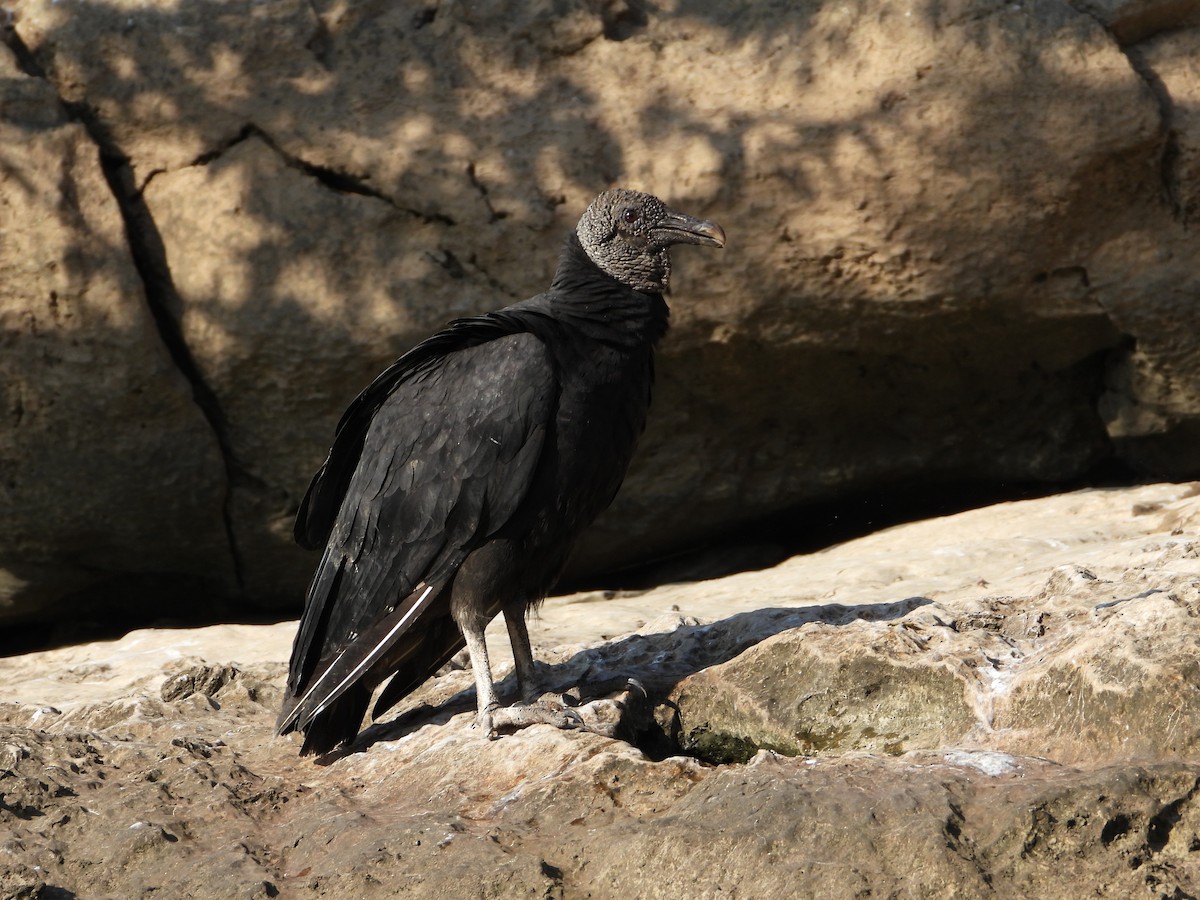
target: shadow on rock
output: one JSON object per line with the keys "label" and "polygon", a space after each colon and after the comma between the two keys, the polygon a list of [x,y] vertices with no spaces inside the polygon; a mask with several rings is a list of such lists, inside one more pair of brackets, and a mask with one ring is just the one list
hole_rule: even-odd
{"label": "shadow on rock", "polygon": [[[682,741],[679,710],[670,698],[677,684],[692,675],[726,662],[774,636],[813,623],[839,627],[858,621],[894,621],[933,601],[924,597],[912,597],[893,602],[857,605],[828,604],[794,608],[767,608],[737,614],[707,625],[683,615],[659,618],[647,624],[647,633],[636,633],[598,646],[582,649],[557,663],[540,667],[543,688],[580,710],[586,729],[635,744],[654,760],[689,752]],[[423,703],[364,731],[353,745],[327,761],[367,749],[376,742],[397,739],[426,724],[447,724],[453,716],[476,709],[475,691],[472,686],[439,703]],[[497,686],[501,698],[516,696],[515,676],[510,674]]]}

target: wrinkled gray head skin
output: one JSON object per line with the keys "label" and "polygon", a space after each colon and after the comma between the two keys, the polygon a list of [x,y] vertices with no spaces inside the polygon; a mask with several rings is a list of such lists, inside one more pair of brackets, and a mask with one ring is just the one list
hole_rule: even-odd
{"label": "wrinkled gray head skin", "polygon": [[673,244],[687,243],[719,247],[725,245],[725,234],[719,225],[672,211],[658,198],[646,193],[623,189],[613,189],[600,194],[590,205],[578,223],[577,233],[583,247],[592,261],[606,273],[636,290],[651,293],[668,292],[671,269],[669,249]]}

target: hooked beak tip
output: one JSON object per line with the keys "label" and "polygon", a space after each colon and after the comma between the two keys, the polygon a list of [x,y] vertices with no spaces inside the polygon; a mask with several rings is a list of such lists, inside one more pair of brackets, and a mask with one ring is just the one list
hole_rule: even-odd
{"label": "hooked beak tip", "polygon": [[715,247],[724,248],[726,241],[726,236],[722,227],[716,223],[705,221],[701,223],[702,227],[696,231]]}
{"label": "hooked beak tip", "polygon": [[721,226],[713,222],[678,214],[671,214],[660,226],[661,232],[665,234],[666,244],[687,243],[723,248],[726,243],[726,235]]}

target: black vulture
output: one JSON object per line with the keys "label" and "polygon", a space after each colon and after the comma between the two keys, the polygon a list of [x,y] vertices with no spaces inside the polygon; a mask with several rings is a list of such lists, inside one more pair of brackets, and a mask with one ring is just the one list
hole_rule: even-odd
{"label": "black vulture", "polygon": [[495,312],[454,321],[388,366],[352,403],[337,426],[332,447],[299,506],[294,534],[301,547],[324,550],[312,579],[292,652],[286,696],[276,733],[304,732],[302,754],[325,753],[356,738],[375,688],[390,677],[372,712],[376,717],[410,693],[466,646],[472,663],[478,698],[477,726],[491,738],[497,727],[545,720],[569,728],[571,715],[522,705],[499,711],[483,629],[500,611],[505,615],[522,700],[530,704],[538,694],[525,616],[555,586],[577,537],[612,500],[625,476],[649,407],[655,345],[668,329],[669,247],[682,243],[724,247],[725,235],[719,225],[674,212],[653,195],[616,188],[598,195],[568,236],[550,290]]}

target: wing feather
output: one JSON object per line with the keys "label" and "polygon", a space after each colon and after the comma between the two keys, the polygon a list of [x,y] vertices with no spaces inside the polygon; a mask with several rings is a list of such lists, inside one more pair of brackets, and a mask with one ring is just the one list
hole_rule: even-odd
{"label": "wing feather", "polygon": [[355,398],[339,420],[330,452],[311,482],[300,504],[294,527],[295,541],[306,549],[319,550],[326,544],[362,454],[367,433],[380,407],[406,382],[422,383],[449,355],[505,336],[529,331],[545,314],[540,309],[540,296],[507,309],[480,316],[459,319],[400,357]]}
{"label": "wing feather", "polygon": [[[533,333],[495,334],[492,340],[463,345],[409,367],[405,378],[378,378],[344,417],[328,460],[314,480],[297,520],[297,535],[310,538],[326,530],[319,517],[327,515],[334,478],[346,478],[339,507],[327,531],[325,550],[311,584],[293,651],[288,685],[290,698],[278,723],[280,732],[304,727],[372,669],[440,596],[467,554],[514,516],[532,483],[558,393],[557,375],[545,345]],[[361,431],[353,470],[345,477],[347,446],[337,442],[355,430]],[[355,418],[370,409],[370,421],[365,428]],[[388,394],[367,398],[373,388]]]}

